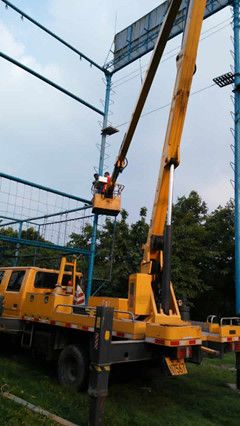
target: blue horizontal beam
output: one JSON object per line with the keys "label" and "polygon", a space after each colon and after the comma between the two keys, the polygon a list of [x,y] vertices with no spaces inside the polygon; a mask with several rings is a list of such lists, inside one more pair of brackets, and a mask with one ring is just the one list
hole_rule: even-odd
{"label": "blue horizontal beam", "polygon": [[[21,219],[13,218],[6,216],[0,215],[0,227],[4,227],[9,226],[13,224],[17,224],[24,223],[25,221]],[[31,222],[32,221],[27,221],[28,224],[31,224],[35,226],[39,226],[39,223]],[[10,222],[3,223],[2,224],[1,219],[8,220],[10,220]]]}
{"label": "blue horizontal beam", "polygon": [[[65,222],[66,220],[63,221],[42,223],[40,224],[32,221],[35,220],[45,219],[49,218],[59,216],[66,214],[72,213],[88,209],[92,207],[93,206],[84,206],[86,207],[77,208],[69,210],[62,211],[55,213],[40,216],[32,218],[19,219],[6,216],[0,215],[0,227],[2,227],[9,226],[14,224],[25,223],[40,226],[50,225],[51,224]],[[11,221],[6,223],[1,223],[1,219],[6,219]],[[90,217],[93,215],[90,216],[83,216],[79,218],[78,219]],[[76,218],[72,219],[68,219],[68,221],[72,220],[76,220]]]}
{"label": "blue horizontal beam", "polygon": [[8,7],[12,9],[18,13],[29,21],[38,27],[49,35],[68,48],[78,55],[81,58],[79,59],[83,58],[93,66],[105,73],[109,73],[108,72],[105,68],[101,66],[70,44],[50,30],[48,29],[37,21],[8,1],[6,0],[2,0],[3,4],[4,2],[7,8]]}
{"label": "blue horizontal beam", "polygon": [[48,243],[42,242],[35,240],[29,240],[1,235],[0,233],[0,241],[7,242],[14,244],[16,244],[28,246],[35,247],[52,250],[56,251],[60,251],[66,253],[76,254],[80,254],[88,256],[89,255],[89,251],[85,249],[74,248],[66,246],[62,246]]}
{"label": "blue horizontal beam", "polygon": [[28,186],[37,188],[44,191],[65,197],[71,199],[81,202],[82,202],[91,206],[92,205],[92,201],[83,198],[70,194],[51,188],[38,184],[10,175],[0,172],[0,177],[23,184]]}
{"label": "blue horizontal beam", "polygon": [[[18,223],[23,222],[21,221],[23,220],[12,217],[8,216],[0,215],[0,220],[2,219],[7,220],[11,220],[11,223]],[[4,225],[0,223],[0,226],[6,226]],[[8,224],[9,223],[5,224],[8,225]]]}
{"label": "blue horizontal beam", "polygon": [[[77,208],[69,210],[66,210],[50,214],[35,217],[31,218],[19,219],[0,215],[0,220],[2,219],[1,218],[10,220],[10,222],[4,223],[0,223],[0,227],[2,227],[9,226],[14,224],[21,223],[31,224],[39,226],[43,226],[52,224],[57,223],[65,222],[66,220],[64,221],[41,223],[40,224],[32,221],[37,220],[50,218],[52,217],[61,216],[65,214],[69,214],[91,208],[93,206],[84,206],[86,207]],[[91,217],[92,215],[90,216],[82,216],[81,218]],[[69,221],[72,220],[76,220],[76,218],[72,219],[68,219]]]}
{"label": "blue horizontal beam", "polygon": [[94,215],[92,214],[90,215],[89,215],[77,217],[65,219],[52,222],[48,222],[40,224],[39,226],[45,226],[57,224],[66,223],[73,221],[77,221],[82,219],[83,220],[88,219],[94,217]]}
{"label": "blue horizontal beam", "polygon": [[[0,223],[0,228],[3,227],[1,228],[8,226],[22,223],[22,220],[17,220],[18,219],[5,223]],[[37,225],[36,223],[35,225]]]}
{"label": "blue horizontal beam", "polygon": [[[91,208],[93,206],[89,205],[91,206],[80,207],[82,208],[77,208],[69,210],[62,211],[54,213],[31,218],[23,219],[22,222],[30,223],[30,221],[34,221],[42,219],[45,219],[53,217],[60,216],[66,214],[72,213],[84,210]],[[43,225],[48,225],[48,223],[44,223]]]}
{"label": "blue horizontal beam", "polygon": [[10,57],[1,51],[0,53],[0,57],[17,66],[27,72],[51,86],[68,96],[87,107],[92,110],[103,116],[104,116],[104,112],[100,110],[96,107],[77,96],[73,93],[67,90],[61,86],[57,84],[40,74],[28,67],[11,57]]}

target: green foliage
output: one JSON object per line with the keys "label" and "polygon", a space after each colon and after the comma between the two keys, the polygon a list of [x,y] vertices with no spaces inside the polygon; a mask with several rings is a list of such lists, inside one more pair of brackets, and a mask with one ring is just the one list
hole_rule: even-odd
{"label": "green foliage", "polygon": [[202,201],[198,194],[193,190],[188,197],[180,197],[174,207],[173,212],[173,234],[172,257],[172,278],[177,296],[180,298],[186,298],[190,302],[194,300],[201,293],[207,291],[208,286],[202,278],[202,266],[208,253],[205,249],[206,234],[205,223],[206,223],[207,211],[206,203]]}
{"label": "green foliage", "polygon": [[[111,296],[127,297],[128,278],[130,274],[138,271],[142,256],[142,246],[146,240],[148,229],[148,225],[146,222],[147,208],[141,208],[139,220],[131,225],[127,222],[128,214],[125,210],[121,210],[120,219],[113,221],[107,217],[102,227],[98,229],[97,237],[93,292],[101,287],[103,292],[97,294],[103,294]],[[72,247],[90,248],[91,238],[92,227],[88,223],[80,236],[72,233],[69,244]],[[82,260],[79,264],[86,276],[87,264]]]}
{"label": "green foliage", "polygon": [[[87,223],[83,229],[82,234],[72,233],[70,237],[70,239],[67,245],[72,248],[76,247],[84,249],[90,250],[92,233],[92,227],[91,225]],[[86,284],[88,265],[88,262],[87,264],[88,259],[83,256],[78,259],[77,263],[78,271],[79,269],[83,273],[84,281],[85,286]],[[98,242],[100,233],[98,229],[97,234],[97,238],[96,251],[98,251],[99,246]]]}
{"label": "green foliage", "polygon": [[[95,275],[97,275],[99,268],[103,279],[104,271],[107,271],[108,276],[104,275],[106,279],[111,279],[111,283],[106,288],[104,293],[110,295],[114,294],[117,296],[126,296],[127,290],[128,277],[131,272],[131,255],[129,250],[130,248],[130,228],[127,222],[128,213],[124,210],[121,213],[121,217],[119,221],[118,220],[114,226],[108,219],[105,223],[100,236],[101,240],[101,245],[96,260],[96,268]],[[112,244],[112,238],[114,238],[114,248]],[[112,276],[110,276],[111,270],[112,272]]]}
{"label": "green foliage", "polygon": [[[12,265],[13,261],[12,257],[11,257],[13,254],[13,246],[6,242],[0,241],[0,265],[3,266],[8,266]],[[16,238],[18,235],[17,231],[13,230],[13,228],[12,227],[9,227],[5,228],[0,228],[0,234],[4,235],[5,236],[12,237]]]}
{"label": "green foliage", "polygon": [[198,299],[195,304],[195,311],[200,315],[198,305],[202,314],[205,318],[209,314],[213,313],[219,315],[231,316],[235,312],[234,301],[235,296],[234,281],[234,206],[232,202],[228,202],[224,208],[220,206],[207,217],[205,226],[206,236],[205,246],[207,254],[205,257],[205,263],[202,267],[202,279],[209,289],[209,291]]}
{"label": "green foliage", "polygon": [[[18,252],[19,261],[18,262],[19,265],[24,266],[32,265],[35,257],[37,260],[37,266],[41,267],[54,268],[59,268],[59,254],[56,259],[56,252],[53,250],[38,248],[22,245],[17,248],[16,245],[9,242],[1,241],[0,239],[0,266],[13,266],[16,254]],[[40,233],[36,231],[32,226],[22,231],[21,235],[22,239],[29,240],[33,240],[41,242],[48,242],[48,244],[52,244],[50,242],[41,237]],[[17,238],[19,232],[11,227],[5,228],[0,228],[0,234],[10,237]]]}
{"label": "green foliage", "polygon": [[208,314],[227,315],[233,315],[235,311],[234,300],[234,206],[232,202],[227,203],[225,207],[220,206],[214,211],[208,214],[206,205],[196,192],[192,191],[188,197],[180,197],[174,207],[172,264],[172,276],[175,290],[177,295],[181,298],[187,298],[188,302],[192,308],[192,315],[197,319],[201,319],[205,320]]}

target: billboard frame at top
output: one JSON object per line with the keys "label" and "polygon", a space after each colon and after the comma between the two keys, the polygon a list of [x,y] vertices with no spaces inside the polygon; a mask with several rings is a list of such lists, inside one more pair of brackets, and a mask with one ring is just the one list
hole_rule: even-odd
{"label": "billboard frame at top", "polygon": [[[114,42],[114,55],[113,60],[108,63],[105,67],[115,73],[144,55],[153,50],[159,31],[167,11],[170,0],[167,0],[162,3],[156,8],[133,23],[115,35]],[[175,37],[183,32],[189,1],[190,0],[183,0],[181,5],[173,27],[169,37],[169,40]],[[207,0],[206,8],[204,18],[205,19],[211,16],[231,4],[231,0]]]}

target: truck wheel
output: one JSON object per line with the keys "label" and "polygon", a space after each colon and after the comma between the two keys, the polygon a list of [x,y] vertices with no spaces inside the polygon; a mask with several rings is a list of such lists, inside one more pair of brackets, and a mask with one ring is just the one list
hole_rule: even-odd
{"label": "truck wheel", "polygon": [[58,379],[60,384],[68,387],[76,391],[82,390],[86,387],[87,383],[89,368],[89,364],[86,349],[82,348],[75,345],[69,345],[64,348],[61,353],[58,360]]}

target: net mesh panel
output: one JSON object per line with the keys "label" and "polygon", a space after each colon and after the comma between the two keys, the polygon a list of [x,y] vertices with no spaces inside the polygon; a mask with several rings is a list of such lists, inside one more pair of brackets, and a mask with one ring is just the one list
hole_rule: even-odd
{"label": "net mesh panel", "polygon": [[[54,244],[65,247],[69,244],[72,233],[81,234],[86,223],[92,224],[92,219],[91,208],[80,210],[85,206],[82,202],[60,195],[49,192],[45,190],[33,187],[1,177],[0,178],[0,235],[6,235],[12,237],[18,237],[20,221],[24,221],[22,224],[22,229],[21,238]],[[16,256],[16,244],[11,244],[0,241],[0,254],[10,257]],[[25,252],[24,246],[21,246],[18,251],[19,256]],[[32,248],[32,252],[36,253],[36,249]],[[31,257],[31,253],[27,256]],[[16,223],[13,223],[15,219]]]}

